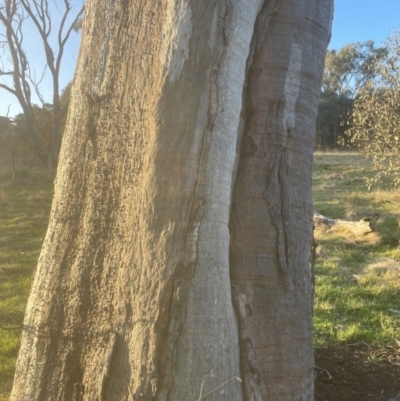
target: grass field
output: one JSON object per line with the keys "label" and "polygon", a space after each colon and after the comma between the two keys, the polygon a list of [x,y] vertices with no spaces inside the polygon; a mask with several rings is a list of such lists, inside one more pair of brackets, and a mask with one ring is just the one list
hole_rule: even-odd
{"label": "grass field", "polygon": [[[0,325],[5,328],[12,328],[22,323],[31,281],[47,226],[52,194],[52,185],[47,183],[33,183],[26,181],[7,186],[0,186]],[[0,329],[0,400],[6,400],[12,384],[14,369],[19,346],[21,331]]]}
{"label": "grass field", "polygon": [[316,345],[345,341],[363,341],[370,344],[395,343],[400,340],[400,313],[396,313],[400,308],[400,191],[391,190],[387,187],[368,191],[366,187],[364,178],[374,174],[371,163],[355,153],[316,153],[314,162],[313,189],[315,210],[328,217],[358,221],[363,218],[371,218],[373,233],[360,237],[345,231],[316,229],[315,236],[318,243],[316,267],[316,290],[314,324]]}
{"label": "grass field", "polygon": [[[370,216],[375,232],[359,238],[345,231],[319,229],[314,233],[319,244],[316,266],[317,284],[314,319],[315,325],[315,345],[319,346],[344,341],[362,341],[370,344],[393,343],[400,340],[400,316],[394,312],[400,310],[400,192],[383,189],[367,191],[363,177],[373,174],[371,164],[356,153],[317,153],[315,157],[314,180],[314,194],[315,210],[328,217],[355,220]],[[21,324],[34,270],[46,229],[52,194],[51,184],[40,182],[33,183],[27,180],[16,184],[0,187],[0,325],[7,328]],[[0,401],[6,400],[11,387],[21,331],[0,329]]]}

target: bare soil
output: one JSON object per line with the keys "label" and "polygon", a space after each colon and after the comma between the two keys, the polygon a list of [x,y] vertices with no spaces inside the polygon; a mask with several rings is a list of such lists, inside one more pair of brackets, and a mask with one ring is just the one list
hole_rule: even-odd
{"label": "bare soil", "polygon": [[389,346],[373,347],[361,342],[356,342],[315,349],[315,401],[386,401],[400,393],[400,346]]}

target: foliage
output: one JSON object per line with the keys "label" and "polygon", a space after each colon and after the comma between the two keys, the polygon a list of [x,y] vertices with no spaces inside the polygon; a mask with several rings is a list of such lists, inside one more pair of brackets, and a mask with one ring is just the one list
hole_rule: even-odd
{"label": "foliage", "polygon": [[350,43],[338,51],[334,50],[329,50],[326,55],[324,76],[319,108],[319,113],[317,123],[317,144],[321,147],[334,147],[338,144],[338,139],[344,138],[344,132],[343,123],[347,121],[349,115],[352,109],[354,99],[362,89],[367,82],[374,80],[377,75],[376,65],[378,61],[385,58],[387,54],[387,48],[376,48],[373,41],[367,41],[363,43]]}
{"label": "foliage", "polygon": [[[15,175],[15,168],[30,167],[37,164],[38,160],[29,132],[29,128],[26,119],[25,114],[21,113],[12,118],[4,117],[0,117],[0,164],[2,168],[13,172],[9,174]],[[41,107],[34,105],[32,107],[32,114],[34,117],[37,134],[46,149],[50,147],[50,139],[52,134],[53,124],[53,106],[49,104],[45,104]],[[62,106],[67,112],[70,98],[71,82],[63,90],[60,97],[61,108]],[[62,136],[65,126],[67,113],[65,112],[60,119],[60,135]]]}
{"label": "foliage", "polygon": [[357,93],[368,81],[373,80],[376,75],[376,63],[387,55],[387,50],[384,48],[376,48],[373,41],[369,40],[363,43],[352,43],[348,44],[338,51],[334,50],[328,50],[326,57],[322,91],[327,95],[335,94],[336,96],[344,95],[352,99]]}
{"label": "foliage", "polygon": [[22,158],[25,154],[29,152],[31,148],[28,143],[25,136],[21,130],[17,127],[16,122],[17,119],[11,119],[4,117],[0,117],[0,164],[3,170],[7,166],[11,176],[7,177],[13,179],[15,178],[17,159]]}
{"label": "foliage", "polygon": [[364,87],[355,101],[350,126],[347,132],[352,144],[359,146],[365,156],[372,158],[378,173],[368,181],[369,187],[380,182],[387,180],[397,186],[400,185],[400,32],[390,38],[387,45],[388,53],[387,58],[379,59],[377,63],[378,79],[372,80]]}
{"label": "foliage", "polygon": [[317,122],[317,140],[319,147],[335,147],[338,141],[338,138],[342,138],[344,134],[344,130],[343,123],[347,118],[351,110],[353,103],[352,99],[343,94],[339,95],[335,94],[328,95],[324,92],[322,92],[319,104],[319,112]]}

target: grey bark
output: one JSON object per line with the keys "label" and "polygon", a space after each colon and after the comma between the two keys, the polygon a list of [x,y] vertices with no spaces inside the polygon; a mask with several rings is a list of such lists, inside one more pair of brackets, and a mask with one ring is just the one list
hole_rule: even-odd
{"label": "grey bark", "polygon": [[308,266],[312,217],[310,182],[317,103],[332,14],[332,0],[241,1],[153,0],[108,1],[103,8],[91,0],[87,1],[82,43],[63,143],[49,228],[42,250],[26,312],[22,342],[11,400],[133,400],[182,401],[199,399],[200,390],[207,400],[312,400],[311,281]]}
{"label": "grey bark", "polygon": [[[244,380],[245,399],[266,400],[313,399],[313,386],[311,372],[313,368],[310,273],[308,265],[309,253],[312,243],[312,222],[311,173],[316,111],[325,42],[310,43],[310,36],[327,39],[326,27],[331,17],[324,7],[330,7],[326,1],[313,8],[305,2],[276,1],[272,8],[269,1],[258,19],[263,30],[254,37],[256,49],[249,72],[246,101],[247,115],[239,171],[233,198],[231,222],[231,273],[234,303],[238,313],[242,376]],[[301,19],[309,22],[308,27],[298,25]]]}

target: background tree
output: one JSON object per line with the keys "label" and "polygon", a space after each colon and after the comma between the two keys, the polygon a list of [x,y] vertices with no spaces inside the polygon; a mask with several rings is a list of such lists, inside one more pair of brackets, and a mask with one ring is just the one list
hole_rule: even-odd
{"label": "background tree", "polygon": [[345,138],[343,124],[347,119],[351,111],[354,100],[366,83],[374,79],[377,73],[376,68],[377,61],[385,57],[387,52],[385,48],[376,48],[373,41],[367,41],[363,43],[350,43],[338,51],[334,50],[329,50],[326,56],[323,83],[319,108],[319,113],[317,125],[317,145],[324,147],[329,146],[336,147],[339,138]]}
{"label": "background tree", "polygon": [[[22,159],[29,160],[29,154],[32,155],[31,146],[27,143],[24,130],[25,127],[23,114],[14,118],[0,117],[0,163],[6,179],[11,178],[12,182],[16,177],[17,167],[22,165]],[[6,173],[11,171],[11,177]]]}
{"label": "background tree", "polygon": [[376,48],[373,41],[370,40],[363,43],[350,43],[338,51],[334,50],[329,50],[326,55],[324,75],[322,90],[326,95],[335,94],[339,96],[344,95],[350,98],[354,98],[359,90],[369,81],[373,80],[377,73],[376,68],[376,64],[378,60],[385,57],[387,53],[386,48]]}
{"label": "background tree", "polygon": [[[0,134],[2,137],[0,140],[0,154],[2,170],[6,173],[5,177],[7,177],[7,171],[11,171],[12,177],[15,177],[17,169],[30,168],[34,167],[37,163],[36,153],[29,136],[29,131],[25,115],[21,113],[12,118],[8,117],[0,117]],[[53,106],[50,104],[44,104],[40,107],[34,104],[32,110],[39,139],[47,149],[49,146],[49,141],[53,131]],[[71,82],[63,90],[60,97],[61,108],[67,110],[70,98]],[[63,132],[65,127],[67,113],[65,112],[60,120],[60,131]]]}
{"label": "background tree", "polygon": [[311,176],[317,107],[333,9],[332,0],[296,0],[168,1],[136,0],[107,2],[107,7],[99,7],[99,1],[87,1],[83,34],[57,176],[51,218],[28,304],[11,400],[108,400],[194,400],[206,395],[209,401],[313,400],[313,367],[311,297],[311,281],[308,261],[312,236]]}
{"label": "background tree", "polygon": [[334,93],[329,95],[322,92],[320,98],[317,122],[317,130],[316,145],[320,148],[330,147],[335,148],[338,142],[338,139],[344,137],[345,128],[342,122],[347,121],[353,104],[353,99],[344,94],[338,95]]}
{"label": "background tree", "polygon": [[8,133],[12,122],[9,118],[0,116],[0,156],[1,166],[3,171],[5,170],[5,166],[11,166],[12,171],[12,175],[14,178],[14,170],[13,155],[8,152],[9,148],[9,140]]}
{"label": "background tree", "polygon": [[352,144],[359,146],[365,155],[372,159],[378,171],[377,175],[369,181],[369,186],[377,183],[384,177],[388,177],[396,185],[400,185],[400,33],[398,32],[388,40],[386,57],[376,59],[376,65],[377,77],[369,81],[360,92],[354,103],[351,119],[351,124],[347,132]]}
{"label": "background tree", "polygon": [[[52,171],[57,167],[59,151],[61,142],[61,121],[66,111],[66,107],[62,107],[60,100],[59,76],[65,45],[71,33],[81,18],[83,11],[83,7],[71,19],[72,7],[70,0],[64,0],[61,20],[56,27],[51,10],[60,10],[57,5],[50,7],[49,0],[1,0],[0,5],[0,45],[2,49],[0,75],[8,79],[0,83],[0,88],[9,92],[16,96],[25,116],[27,131],[35,149],[38,157],[44,166]],[[32,102],[32,93],[36,94],[44,106],[45,101],[40,90],[40,84],[47,69],[49,70],[52,78],[52,111],[51,132],[48,139],[48,150],[45,146],[40,136],[35,115],[34,106]],[[27,18],[31,21],[41,39],[44,51],[46,67],[39,78],[31,67],[24,48],[24,28]],[[54,32],[57,36],[57,44],[53,47],[51,40]]]}
{"label": "background tree", "polygon": [[7,131],[12,122],[10,118],[6,117],[0,116],[0,136],[2,137]]}

